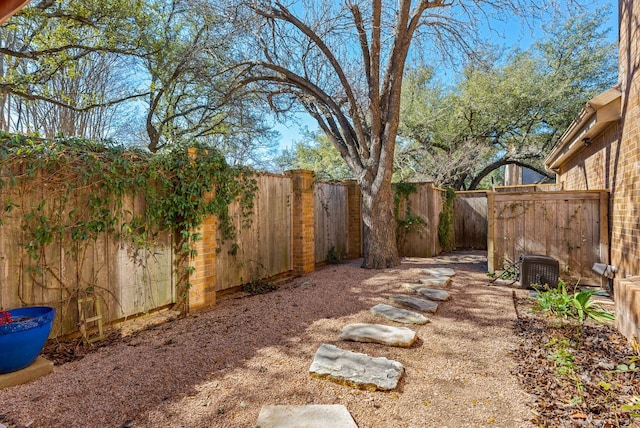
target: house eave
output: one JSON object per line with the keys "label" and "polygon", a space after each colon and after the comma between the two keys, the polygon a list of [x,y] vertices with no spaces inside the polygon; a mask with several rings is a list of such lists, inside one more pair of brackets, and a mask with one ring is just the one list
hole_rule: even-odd
{"label": "house eave", "polygon": [[594,137],[602,131],[610,123],[621,119],[621,91],[615,87],[603,92],[590,100],[585,106],[563,134],[554,148],[545,160],[545,167],[549,172],[556,173],[561,165],[577,153],[585,148],[588,144],[589,139]]}

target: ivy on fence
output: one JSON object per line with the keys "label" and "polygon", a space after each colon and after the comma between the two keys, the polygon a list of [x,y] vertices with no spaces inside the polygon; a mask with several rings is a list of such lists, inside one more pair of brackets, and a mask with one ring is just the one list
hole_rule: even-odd
{"label": "ivy on fence", "polygon": [[[192,271],[187,262],[195,254],[194,243],[201,238],[197,230],[205,217],[216,215],[223,240],[235,240],[236,232],[229,215],[229,204],[239,200],[244,223],[249,223],[257,181],[247,168],[229,166],[220,152],[204,145],[182,144],[156,154],[110,142],[98,142],[72,138],[42,139],[0,133],[0,191],[4,197],[0,200],[0,224],[9,216],[20,216],[24,238],[19,244],[33,262],[29,267],[34,278],[48,268],[45,248],[55,241],[64,244],[65,251],[75,259],[82,257],[82,248],[104,234],[114,235],[131,243],[134,249],[149,248],[163,231],[175,232],[177,239],[178,303],[183,304],[189,285],[189,275]],[[70,299],[99,285],[67,284],[50,272]],[[144,216],[123,210],[123,200],[128,197],[143,197],[145,205]],[[36,205],[25,197],[39,193],[43,196]]]}

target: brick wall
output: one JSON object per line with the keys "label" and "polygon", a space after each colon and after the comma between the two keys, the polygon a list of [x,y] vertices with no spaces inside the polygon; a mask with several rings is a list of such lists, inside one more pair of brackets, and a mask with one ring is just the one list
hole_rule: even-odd
{"label": "brick wall", "polygon": [[612,150],[612,160],[615,164],[611,187],[612,204],[611,255],[612,263],[618,267],[618,278],[640,275],[640,75],[638,71],[640,64],[640,27],[638,23],[640,16],[640,1],[632,0],[620,0],[619,5],[620,33],[619,54],[619,81],[622,93],[622,124],[620,144]]}
{"label": "brick wall", "polygon": [[611,241],[611,263],[618,268],[617,279],[640,275],[640,75],[638,71],[640,64],[640,31],[638,21],[640,17],[640,1],[632,0],[620,0],[619,5],[620,33],[619,48],[619,82],[622,93],[622,120],[609,126],[601,133],[591,140],[591,146],[582,150],[560,168],[559,179],[565,190],[581,190],[606,189],[611,192],[609,204],[610,214],[609,226]]}
{"label": "brick wall", "polygon": [[591,145],[583,149],[574,157],[561,166],[559,182],[561,182],[564,190],[600,190],[604,189],[611,190],[613,181],[615,177],[615,164],[613,155],[615,154],[619,144],[621,127],[619,123],[614,123],[605,129],[602,133],[591,139]]}

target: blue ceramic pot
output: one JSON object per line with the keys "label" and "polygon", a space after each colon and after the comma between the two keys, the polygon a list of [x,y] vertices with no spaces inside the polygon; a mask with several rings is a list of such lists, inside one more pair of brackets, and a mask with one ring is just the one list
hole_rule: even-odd
{"label": "blue ceramic pot", "polygon": [[55,309],[51,307],[27,307],[25,308],[13,309],[8,311],[13,322],[6,324],[0,325],[0,374],[16,371],[27,367],[33,363],[41,351],[50,333],[55,315]]}

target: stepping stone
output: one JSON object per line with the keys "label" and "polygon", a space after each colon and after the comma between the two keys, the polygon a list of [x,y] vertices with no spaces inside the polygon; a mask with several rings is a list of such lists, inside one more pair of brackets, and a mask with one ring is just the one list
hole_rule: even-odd
{"label": "stepping stone", "polygon": [[418,280],[424,285],[442,287],[448,287],[451,281],[450,277],[445,276],[439,277],[433,276],[435,277],[422,278]]}
{"label": "stepping stone", "polygon": [[262,407],[256,423],[256,428],[324,428],[328,427],[345,428],[357,428],[357,425],[344,405],[308,405],[298,406],[278,405],[280,406],[271,405]]}
{"label": "stepping stone", "polygon": [[390,320],[401,323],[410,324],[426,324],[430,320],[422,314],[404,309],[385,304],[378,304],[371,308],[370,310],[373,314],[384,317]]}
{"label": "stepping stone", "polygon": [[426,268],[428,269],[423,269],[423,273],[434,276],[445,276],[449,277],[455,275],[455,271],[453,269],[449,268]]}
{"label": "stepping stone", "polygon": [[405,295],[398,295],[394,296],[389,297],[393,302],[424,312],[435,313],[438,307],[438,303],[432,301]]}
{"label": "stepping stone", "polygon": [[320,379],[327,379],[340,384],[370,391],[381,390],[391,390],[395,389],[404,371],[403,365],[399,362],[382,357],[372,357],[364,354],[343,350],[335,346],[327,344],[322,344],[317,351],[309,370],[311,376]]}
{"label": "stepping stone", "polygon": [[343,329],[340,335],[340,339],[368,343],[376,343],[390,346],[405,347],[410,347],[416,341],[417,337],[416,332],[406,327],[396,327],[378,324],[357,323],[346,325]]}
{"label": "stepping stone", "polygon": [[450,293],[442,288],[432,287],[426,286],[422,284],[403,283],[402,286],[413,291],[414,291],[430,300],[437,301],[446,301],[450,299]]}

